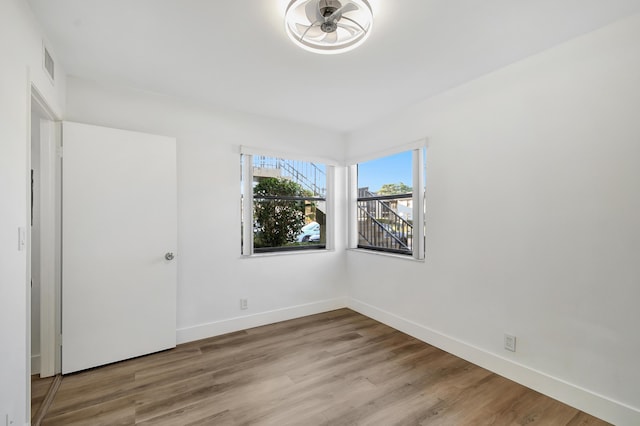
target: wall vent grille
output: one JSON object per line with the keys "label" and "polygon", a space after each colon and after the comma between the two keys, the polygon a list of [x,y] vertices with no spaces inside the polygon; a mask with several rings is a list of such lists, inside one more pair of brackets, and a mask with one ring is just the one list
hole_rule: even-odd
{"label": "wall vent grille", "polygon": [[43,60],[43,65],[46,72],[50,78],[53,83],[54,80],[54,70],[55,68],[54,61],[50,53],[46,47],[45,45],[43,48],[44,57]]}

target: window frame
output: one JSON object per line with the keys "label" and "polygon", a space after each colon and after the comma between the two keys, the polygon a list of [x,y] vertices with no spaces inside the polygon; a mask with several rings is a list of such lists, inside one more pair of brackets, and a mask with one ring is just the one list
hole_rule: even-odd
{"label": "window frame", "polygon": [[[241,253],[242,257],[252,257],[267,256],[283,254],[320,253],[334,250],[335,244],[334,230],[335,226],[335,202],[334,198],[335,176],[335,167],[337,163],[335,160],[303,156],[264,149],[241,146],[240,150],[242,189],[241,196],[241,226],[242,230]],[[326,205],[325,242],[324,247],[277,247],[257,252],[254,247],[254,232],[253,228],[254,218],[253,173],[253,156],[262,156],[278,158],[285,160],[319,163],[325,165],[326,181],[326,190],[325,201]],[[301,197],[301,199],[312,199],[316,197]],[[251,194],[245,197],[243,194]],[[244,224],[251,224],[249,227]]]}
{"label": "window frame", "polygon": [[[427,140],[424,139],[413,143],[360,157],[355,157],[348,160],[349,209],[348,210],[349,218],[348,222],[349,230],[348,249],[362,252],[404,258],[411,258],[421,261],[425,259],[426,246],[425,227],[425,189]],[[369,247],[359,246],[358,213],[358,164],[398,154],[407,151],[412,151],[412,198],[413,232],[412,251],[411,255],[394,250],[377,247]]]}

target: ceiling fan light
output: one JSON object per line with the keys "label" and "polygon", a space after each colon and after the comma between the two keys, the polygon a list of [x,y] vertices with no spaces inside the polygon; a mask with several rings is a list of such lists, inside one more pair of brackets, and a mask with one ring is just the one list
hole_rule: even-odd
{"label": "ceiling fan light", "polygon": [[354,49],[362,44],[370,35],[373,22],[373,16],[371,6],[367,0],[292,0],[287,7],[285,15],[285,30],[290,39],[298,46],[308,51],[323,54],[332,54],[343,53]]}

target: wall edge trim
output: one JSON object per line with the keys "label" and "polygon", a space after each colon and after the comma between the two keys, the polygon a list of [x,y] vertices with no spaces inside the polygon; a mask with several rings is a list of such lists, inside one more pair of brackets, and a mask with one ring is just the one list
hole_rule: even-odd
{"label": "wall edge trim", "polygon": [[39,354],[38,354],[31,355],[30,361],[31,363],[31,375],[40,375],[41,371],[41,355]]}
{"label": "wall edge trim", "polygon": [[180,344],[203,339],[246,329],[275,323],[343,308],[346,308],[348,299],[344,297],[325,300],[273,310],[207,323],[177,329],[177,343]]}

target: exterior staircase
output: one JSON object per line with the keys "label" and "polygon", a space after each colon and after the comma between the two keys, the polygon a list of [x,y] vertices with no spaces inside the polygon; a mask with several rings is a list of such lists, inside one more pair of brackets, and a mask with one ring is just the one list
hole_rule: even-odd
{"label": "exterior staircase", "polygon": [[[399,199],[411,199],[411,194],[380,196],[371,192],[366,188],[358,188],[358,219],[359,247],[374,248],[382,250],[408,254],[412,253],[412,246],[413,224],[397,213],[397,204]],[[396,208],[391,207],[395,204]]]}
{"label": "exterior staircase", "polygon": [[287,160],[273,157],[261,156],[253,156],[253,175],[257,177],[281,177],[289,179],[301,185],[303,188],[312,192],[314,197],[326,198],[326,172],[313,163],[293,160]]}

